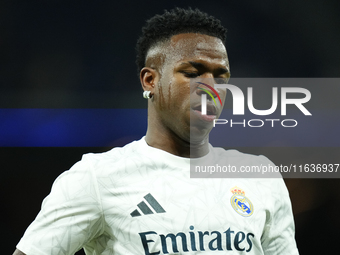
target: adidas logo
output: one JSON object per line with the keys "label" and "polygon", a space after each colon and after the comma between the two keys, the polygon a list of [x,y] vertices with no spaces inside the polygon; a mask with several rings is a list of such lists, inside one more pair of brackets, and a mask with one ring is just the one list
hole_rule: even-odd
{"label": "adidas logo", "polygon": [[[164,213],[166,212],[153,196],[150,193],[146,195],[145,194],[144,199],[145,199],[147,203],[146,203],[143,201],[138,204],[137,205],[140,211],[137,209],[133,211],[133,212],[129,214],[133,217],[141,216],[140,210],[141,211],[144,215],[153,214],[155,213],[150,209],[150,207],[157,213]],[[149,206],[147,204],[148,202]]]}

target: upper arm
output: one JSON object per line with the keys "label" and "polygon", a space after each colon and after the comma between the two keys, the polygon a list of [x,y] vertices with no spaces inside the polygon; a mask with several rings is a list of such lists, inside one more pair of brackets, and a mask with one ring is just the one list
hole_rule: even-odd
{"label": "upper arm", "polygon": [[[100,200],[96,191],[96,182],[86,162],[79,162],[68,171],[59,176],[54,183],[50,194],[44,199],[41,210],[33,223],[29,227],[16,247],[27,254],[53,254],[52,249],[59,249],[64,251],[64,254],[73,254],[98,236],[103,232],[103,220]],[[17,253],[19,255],[23,253]]]}
{"label": "upper arm", "polygon": [[277,254],[281,255],[286,254],[298,254],[295,239],[295,229],[293,215],[289,195],[286,187],[282,179],[276,179],[272,194],[273,198],[272,202],[272,211],[270,212],[270,216],[267,222],[261,239],[264,252],[264,254],[271,254],[269,255]]}

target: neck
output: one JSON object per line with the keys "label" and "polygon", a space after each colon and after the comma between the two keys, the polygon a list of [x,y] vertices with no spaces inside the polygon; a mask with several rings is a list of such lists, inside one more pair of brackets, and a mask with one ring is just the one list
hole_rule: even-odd
{"label": "neck", "polygon": [[198,143],[194,143],[190,142],[190,135],[188,139],[183,139],[170,130],[164,130],[157,128],[153,128],[149,124],[146,136],[146,141],[149,146],[160,149],[177,156],[181,157],[192,158],[196,158],[205,156],[209,151],[209,140],[207,136],[203,141]]}

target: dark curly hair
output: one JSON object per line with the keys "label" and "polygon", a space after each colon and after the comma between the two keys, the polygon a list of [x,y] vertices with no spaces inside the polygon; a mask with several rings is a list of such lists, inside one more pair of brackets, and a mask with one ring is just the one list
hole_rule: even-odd
{"label": "dark curly hair", "polygon": [[176,8],[169,11],[165,10],[164,14],[160,15],[156,15],[147,21],[145,26],[142,29],[142,34],[138,40],[136,48],[137,53],[136,62],[138,69],[138,74],[145,65],[146,57],[148,50],[157,43],[161,41],[168,40],[175,35],[183,33],[199,33],[219,38],[225,45],[226,35],[226,29],[221,24],[220,20],[197,9],[194,10],[190,8],[186,9]]}

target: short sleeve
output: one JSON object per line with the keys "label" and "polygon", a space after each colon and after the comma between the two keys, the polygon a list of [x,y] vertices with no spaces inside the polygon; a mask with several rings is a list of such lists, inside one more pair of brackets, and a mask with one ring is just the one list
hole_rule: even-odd
{"label": "short sleeve", "polygon": [[290,199],[289,196],[288,191],[282,179],[278,178],[274,179],[272,188],[273,192],[272,191],[273,204],[272,211],[268,212],[266,216],[266,223],[263,234],[261,238],[262,245],[264,254],[269,255],[299,255],[298,250],[296,246],[295,235],[295,228]]}
{"label": "short sleeve", "polygon": [[73,254],[93,239],[100,235],[103,230],[103,220],[101,204],[95,175],[91,167],[91,162],[83,158],[83,160],[75,164],[70,170],[65,172],[58,177],[53,184],[51,192],[44,200],[40,211],[36,218],[31,224],[18,244],[17,248],[28,255],[45,255],[56,254],[60,255]]}

